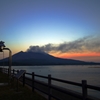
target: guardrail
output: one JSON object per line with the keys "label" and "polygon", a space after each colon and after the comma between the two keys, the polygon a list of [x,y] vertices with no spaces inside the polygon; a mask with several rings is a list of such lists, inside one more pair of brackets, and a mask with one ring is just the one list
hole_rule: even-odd
{"label": "guardrail", "polygon": [[[42,92],[43,93],[47,95],[48,95],[48,100],[51,100],[51,98],[55,98],[57,100],[66,100],[67,97],[67,100],[100,100],[100,99],[96,99],[92,97],[92,99],[89,95],[88,97],[88,89],[96,90],[96,91],[100,92],[100,87],[89,85],[87,85],[87,81],[86,80],[82,80],[82,83],[80,83],[64,80],[51,77],[51,75],[46,76],[38,75],[33,72],[31,73],[25,73],[23,76],[23,78],[22,76],[20,80],[23,84],[23,86],[26,84],[32,87],[32,89],[33,93],[35,89]],[[52,81],[55,81],[68,84],[80,87],[82,88],[82,93],[77,93],[74,91],[66,89],[63,88],[52,84]],[[37,77],[41,78],[46,79],[48,80],[46,84],[46,82],[44,82],[34,79]],[[9,70],[7,69],[3,69],[3,72],[9,75],[9,72],[8,74]],[[12,73],[13,75],[19,72],[18,70],[14,70],[13,68]],[[32,78],[26,77],[26,75],[30,75],[31,77]]]}

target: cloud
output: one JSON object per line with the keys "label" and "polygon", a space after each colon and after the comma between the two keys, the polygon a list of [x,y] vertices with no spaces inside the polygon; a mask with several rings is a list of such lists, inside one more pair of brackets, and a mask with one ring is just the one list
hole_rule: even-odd
{"label": "cloud", "polygon": [[100,38],[99,40],[100,36],[99,35],[97,36],[90,36],[86,37],[73,41],[69,42],[65,42],[58,44],[49,44],[51,43],[41,46],[30,46],[27,50],[27,52],[48,52],[46,53],[52,52],[67,53],[77,53],[92,52],[100,52]]}

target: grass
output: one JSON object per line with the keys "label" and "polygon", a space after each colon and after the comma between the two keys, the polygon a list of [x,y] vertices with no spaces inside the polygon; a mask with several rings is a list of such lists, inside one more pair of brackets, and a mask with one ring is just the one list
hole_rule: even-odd
{"label": "grass", "polygon": [[[16,83],[18,82],[14,81],[13,80],[13,84],[9,84],[5,86],[0,86],[0,100],[46,100],[46,99],[36,92],[32,92],[29,88],[21,86],[23,85],[21,84],[19,84],[19,92],[16,91]],[[9,77],[7,75],[0,72],[0,83],[6,83],[7,82],[8,84],[9,80]]]}

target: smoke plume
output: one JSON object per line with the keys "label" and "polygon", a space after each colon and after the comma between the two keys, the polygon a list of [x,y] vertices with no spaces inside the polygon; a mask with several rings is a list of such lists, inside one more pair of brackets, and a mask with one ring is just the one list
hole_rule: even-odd
{"label": "smoke plume", "polygon": [[76,53],[91,52],[100,52],[100,39],[99,38],[100,36],[87,36],[89,37],[85,37],[71,42],[65,42],[58,44],[51,44],[51,43],[41,46],[36,45],[38,46],[30,46],[27,50],[27,52],[48,52],[46,53],[53,52],[57,52],[64,53],[68,52],[72,53]]}

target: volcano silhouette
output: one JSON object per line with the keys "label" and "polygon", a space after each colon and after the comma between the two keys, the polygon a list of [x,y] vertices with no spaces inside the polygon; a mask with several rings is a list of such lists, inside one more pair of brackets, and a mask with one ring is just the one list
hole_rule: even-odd
{"label": "volcano silhouette", "polygon": [[[25,65],[23,66],[28,65],[86,65],[91,64],[95,64],[97,63],[89,62],[81,61],[77,60],[69,59],[58,58],[43,52],[25,52],[21,51],[17,53],[12,56],[12,65],[16,65],[14,66],[21,65]],[[0,62],[0,66],[2,63],[3,61],[5,65],[9,64],[6,62],[8,62],[8,58],[4,58],[6,59],[2,59]]]}

